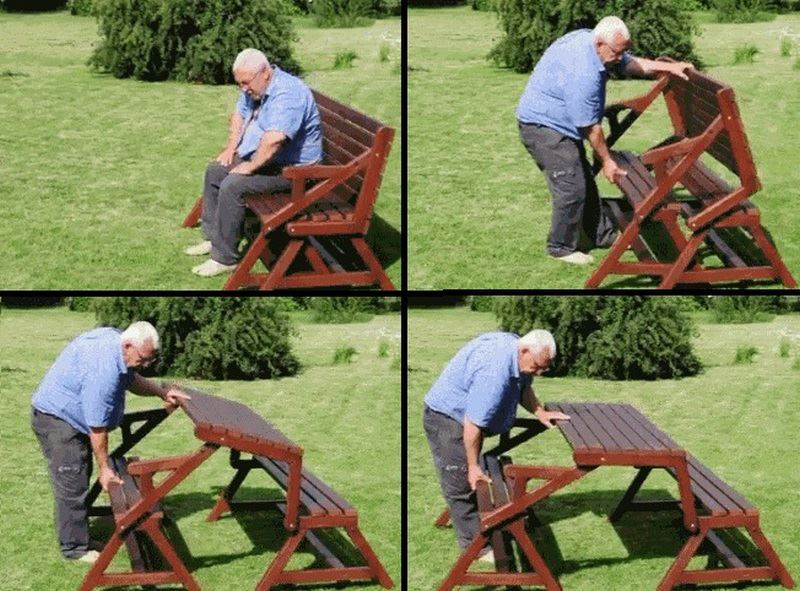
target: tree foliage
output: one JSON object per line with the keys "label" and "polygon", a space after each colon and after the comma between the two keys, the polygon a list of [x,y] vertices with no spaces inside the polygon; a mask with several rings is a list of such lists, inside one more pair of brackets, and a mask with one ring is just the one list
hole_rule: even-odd
{"label": "tree foliage", "polygon": [[698,374],[702,367],[692,348],[693,324],[676,303],[667,298],[632,296],[602,297],[593,296],[571,297],[535,296],[502,298],[494,308],[501,328],[521,335],[535,328],[544,328],[553,334],[557,344],[558,354],[551,368],[552,374],[618,380],[676,378]]}
{"label": "tree foliage", "polygon": [[632,52],[637,56],[651,58],[666,56],[699,64],[699,59],[694,51],[692,35],[700,31],[689,14],[680,10],[679,6],[671,0],[650,0],[643,2],[636,0],[562,0],[555,2],[544,0],[496,0],[500,25],[504,35],[488,56],[498,64],[521,73],[530,72],[549,45],[558,38],[571,31],[582,28],[593,28],[603,16],[616,15],[623,19],[629,28],[633,43]]}
{"label": "tree foliage", "polygon": [[143,80],[176,80],[216,84],[233,83],[231,67],[237,54],[246,47],[256,47],[265,53],[271,62],[288,71],[299,73],[300,67],[292,55],[291,45],[297,38],[284,0],[99,0],[94,4],[102,40],[90,59],[90,64],[119,78],[131,77]]}
{"label": "tree foliage", "polygon": [[293,375],[299,371],[300,365],[292,350],[290,339],[293,329],[289,316],[285,313],[282,298],[257,298],[235,297],[216,298],[194,297],[112,297],[103,299],[95,303],[96,318],[100,324],[124,329],[133,321],[144,320],[153,324],[159,332],[161,343],[159,358],[151,369],[153,373],[159,374],[171,372],[196,378],[217,380],[270,378]]}

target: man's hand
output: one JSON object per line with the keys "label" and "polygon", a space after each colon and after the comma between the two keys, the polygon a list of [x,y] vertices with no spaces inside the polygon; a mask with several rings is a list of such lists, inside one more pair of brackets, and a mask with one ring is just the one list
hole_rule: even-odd
{"label": "man's hand", "polygon": [[686,69],[694,69],[694,65],[688,62],[677,62],[673,63],[668,63],[668,71],[673,74],[685,80],[688,80],[688,76],[685,72]]}
{"label": "man's hand", "polygon": [[616,184],[618,180],[627,175],[626,171],[617,165],[615,161],[610,157],[604,161],[602,171],[605,177],[612,183]]}
{"label": "man's hand", "polygon": [[110,468],[108,466],[104,466],[101,470],[99,477],[99,481],[101,486],[104,491],[108,491],[108,486],[112,483],[121,485],[122,481],[116,473]]}
{"label": "man's hand", "polygon": [[485,474],[477,464],[468,465],[467,477],[471,490],[476,490],[477,485],[478,481],[484,481],[490,484],[491,479]]}
{"label": "man's hand", "polygon": [[228,166],[232,163],[234,156],[235,152],[235,148],[231,149],[227,148],[222,151],[216,159],[218,163],[224,166]]}
{"label": "man's hand", "polygon": [[175,406],[179,406],[182,401],[191,399],[191,397],[178,387],[171,386],[164,395],[164,399],[166,402]]}
{"label": "man's hand", "polygon": [[557,411],[548,411],[540,406],[534,414],[539,421],[548,428],[554,427],[556,425],[551,421],[558,420],[570,420],[570,416]]}

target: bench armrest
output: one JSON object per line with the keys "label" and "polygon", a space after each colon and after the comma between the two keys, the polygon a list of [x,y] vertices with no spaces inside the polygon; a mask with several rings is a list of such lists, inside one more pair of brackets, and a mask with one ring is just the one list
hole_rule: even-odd
{"label": "bench armrest", "polygon": [[147,460],[138,460],[130,462],[127,466],[129,474],[134,475],[138,475],[151,474],[162,471],[171,471],[176,469],[185,463],[192,455],[172,456]]}

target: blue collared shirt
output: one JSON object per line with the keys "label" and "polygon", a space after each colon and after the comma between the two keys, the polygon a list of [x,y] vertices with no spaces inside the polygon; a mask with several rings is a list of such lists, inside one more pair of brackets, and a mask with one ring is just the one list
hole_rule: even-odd
{"label": "blue collared shirt", "polygon": [[[598,55],[593,42],[593,30],[581,29],[567,34],[556,40],[545,52],[535,67],[518,104],[516,115],[520,122],[544,125],[576,140],[583,139],[579,129],[600,123],[605,109],[606,85],[609,73]],[[625,68],[632,56],[626,51],[616,67],[621,71]]]}
{"label": "blue collared shirt", "polygon": [[310,89],[303,81],[273,65],[273,74],[265,95],[258,104],[245,92],[241,92],[235,108],[244,119],[245,125],[243,133],[237,148],[238,155],[243,159],[247,160],[251,158],[266,131],[278,131],[286,135],[289,141],[282,146],[271,162],[284,165],[318,162],[322,159],[322,138],[319,112]]}
{"label": "blue collared shirt", "polygon": [[518,335],[504,332],[492,332],[477,337],[462,347],[444,369],[425,397],[425,404],[433,410],[444,414],[462,423],[465,416],[473,423],[492,434],[503,433],[511,428],[516,417],[517,406],[520,402],[522,391],[532,383],[532,376],[520,374],[518,362]]}
{"label": "blue collared shirt", "polygon": [[33,396],[32,405],[40,411],[60,418],[82,433],[88,434],[91,427],[115,428],[120,423],[124,414],[125,392],[133,380],[136,373],[127,367],[122,353],[121,332],[113,328],[97,328],[80,335],[67,345],[48,371]]}

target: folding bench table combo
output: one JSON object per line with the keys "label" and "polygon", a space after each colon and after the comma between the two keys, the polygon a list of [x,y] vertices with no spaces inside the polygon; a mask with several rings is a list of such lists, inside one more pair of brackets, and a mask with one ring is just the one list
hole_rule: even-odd
{"label": "folding bench table combo", "polygon": [[[197,451],[184,455],[148,460],[126,459],[122,456],[168,415],[168,411],[161,409],[130,414],[123,424],[123,443],[109,455],[112,466],[123,479],[123,484],[109,486],[110,507],[91,506],[90,515],[113,515],[116,527],[109,541],[83,581],[80,591],[88,591],[98,586],[125,585],[152,585],[178,582],[191,591],[199,591],[199,587],[163,532],[163,522],[166,518],[161,500],[220,447],[230,448],[232,465],[238,469],[231,484],[212,510],[209,521],[217,520],[222,512],[238,505],[230,500],[249,470],[256,466],[264,468],[286,492],[286,500],[258,502],[258,508],[275,507],[284,512],[283,524],[290,535],[256,586],[256,591],[266,591],[280,584],[294,583],[375,580],[388,589],[394,584],[358,527],[357,511],[302,464],[303,450],[267,421],[242,404],[188,389],[191,399],[180,405],[195,424],[194,435],[203,442]],[[362,566],[345,566],[313,531],[323,528],[344,528],[366,564]],[[286,571],[287,563],[304,538],[330,567]],[[124,542],[128,548],[133,570],[123,573],[107,573],[106,569]],[[253,459],[243,463],[241,453],[252,454]],[[159,472],[168,473],[158,483],[153,478]],[[144,422],[135,432],[130,427],[137,422]],[[153,554],[154,548],[159,551],[164,561]],[[93,504],[98,495],[94,491],[90,498]],[[165,561],[169,568],[158,565]]]}
{"label": "folding bench table combo", "polygon": [[[475,541],[464,551],[439,588],[444,591],[466,584],[501,585],[540,585],[551,591],[561,590],[560,585],[528,536],[524,525],[526,519],[539,523],[531,509],[538,502],[602,466],[633,466],[639,471],[609,519],[616,521],[628,510],[680,509],[689,538],[658,586],[656,591],[668,591],[681,584],[775,580],[787,588],[794,588],[794,582],[760,528],[757,508],[682,448],[636,409],[626,404],[586,403],[552,403],[546,408],[570,414],[571,421],[558,421],[559,429],[572,448],[575,467],[513,465],[507,457],[496,457],[546,430],[534,419],[519,419],[515,426],[523,428],[520,433],[502,435],[498,446],[484,454],[481,460],[492,481],[492,495],[484,483],[476,490],[480,516],[480,531]],[[634,497],[653,468],[664,469],[677,480],[679,500],[637,502]],[[765,565],[747,565],[714,530],[745,528],[763,556]],[[687,565],[705,540],[711,544],[727,567],[688,570]],[[468,569],[486,545],[491,545],[495,555],[496,572],[473,572]],[[516,542],[534,572],[516,572],[512,542]],[[528,492],[527,485],[533,479],[544,480],[543,484]],[[446,510],[436,521],[438,526],[448,522]]]}
{"label": "folding bench table combo", "polygon": [[[621,230],[621,234],[598,268],[586,282],[586,287],[598,287],[609,274],[643,275],[661,278],[659,288],[672,288],[679,284],[705,284],[754,280],[777,281],[792,289],[797,285],[760,221],[760,212],[750,199],[761,187],[732,88],[697,70],[687,70],[688,80],[664,73],[646,94],[610,105],[604,113],[610,124],[609,148],[615,143],[661,93],[664,97],[674,133],[654,147],[640,155],[629,152],[612,152],[612,157],[628,174],[617,182],[625,199],[603,199]],[[706,153],[736,176],[736,186],[731,186],[700,159]],[[620,260],[629,247],[639,261],[629,262]],[[703,260],[714,254],[722,265],[709,266]],[[679,184],[689,195],[680,194],[675,190]],[[600,171],[599,162],[595,162],[594,174]],[[620,121],[620,114],[626,111],[626,116]]]}
{"label": "folding bench table combo", "polygon": [[[246,205],[258,218],[260,229],[233,273],[224,285],[225,291],[246,287],[257,287],[263,290],[354,285],[377,285],[384,290],[396,289],[365,240],[394,133],[394,129],[319,92],[313,90],[322,123],[324,158],[321,164],[285,167],[281,174],[292,181],[291,193],[261,194],[244,197]],[[199,198],[183,223],[184,228],[194,226],[202,214],[202,198]],[[268,273],[254,273],[253,268],[260,259]]]}

